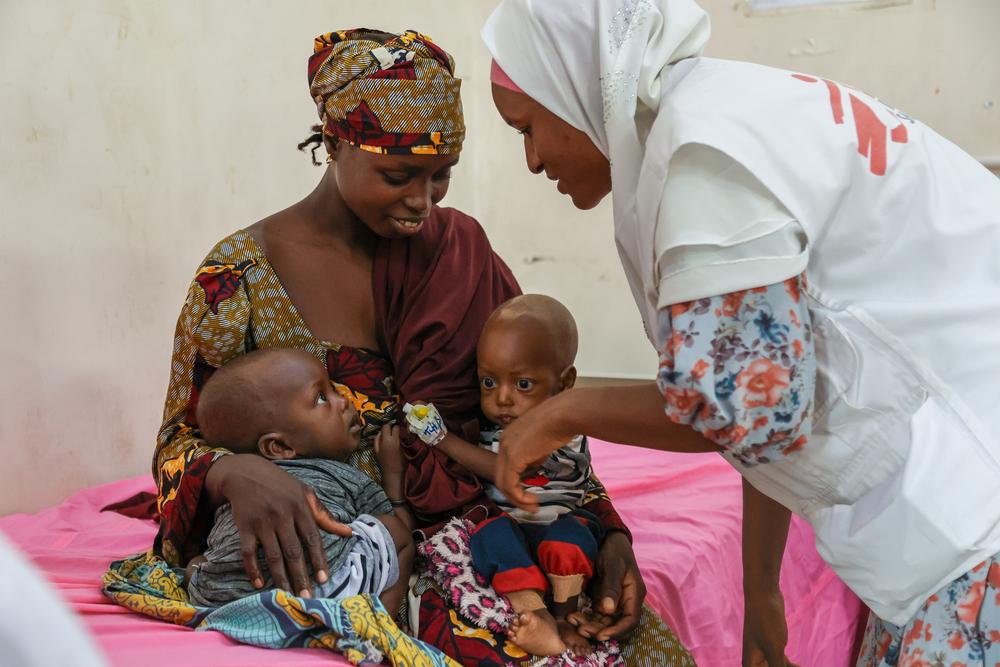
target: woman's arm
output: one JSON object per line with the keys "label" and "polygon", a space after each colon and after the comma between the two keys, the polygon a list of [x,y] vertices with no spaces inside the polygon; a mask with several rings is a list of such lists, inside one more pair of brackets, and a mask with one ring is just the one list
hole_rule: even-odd
{"label": "woman's arm", "polygon": [[[218,458],[229,454],[227,450],[211,448],[202,438],[194,417],[199,390],[219,365],[242,350],[247,322],[245,318],[232,315],[248,312],[244,295],[240,289],[230,297],[234,302],[241,301],[238,308],[226,308],[224,317],[214,313],[204,285],[209,259],[198,272],[191,284],[175,330],[171,372],[164,410],[164,419],[158,434],[153,460],[153,475],[157,482],[160,528],[154,548],[173,566],[184,566],[189,559],[201,552],[211,526],[214,509],[224,500],[216,493],[210,493],[206,485],[210,470]],[[200,341],[207,341],[214,358],[207,360],[200,352]],[[213,350],[212,342],[224,340],[231,343]]]}
{"label": "woman's arm", "polygon": [[785,620],[783,599],[779,586],[779,576],[790,523],[790,510],[758,491],[744,479],[743,484],[743,527],[742,542],[744,609],[743,665],[758,665],[763,658],[768,666],[783,667],[787,664],[784,653],[787,642],[787,625]]}
{"label": "woman's arm", "polygon": [[686,425],[672,423],[664,412],[664,400],[655,382],[628,386],[616,386],[569,389],[546,401],[517,420],[502,433],[500,453],[495,474],[497,487],[513,502],[529,511],[537,511],[537,497],[527,492],[520,483],[521,475],[531,463],[557,449],[577,434],[582,433],[611,442],[648,448],[682,452],[701,452],[720,451],[719,447]]}
{"label": "woman's arm", "polygon": [[815,382],[815,366],[808,309],[800,296],[805,282],[804,274],[778,284],[671,306],[660,312],[660,339],[665,341],[656,382],[632,386],[574,389],[561,393],[524,416],[502,434],[496,485],[513,501],[531,508],[534,499],[520,488],[517,477],[531,461],[555,449],[569,434],[584,433],[617,443],[681,452],[726,451],[741,465],[754,466],[789,456],[807,446],[811,430],[810,406]]}

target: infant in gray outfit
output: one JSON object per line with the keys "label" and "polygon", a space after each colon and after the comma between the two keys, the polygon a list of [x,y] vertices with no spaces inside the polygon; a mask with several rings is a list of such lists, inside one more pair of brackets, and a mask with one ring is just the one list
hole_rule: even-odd
{"label": "infant in gray outfit", "polygon": [[[310,487],[336,520],[350,527],[350,537],[320,531],[330,574],[326,582],[314,585],[311,596],[337,599],[363,593],[378,595],[391,614],[398,610],[413,562],[412,517],[401,502],[390,502],[386,492],[399,494],[399,479],[392,479],[393,489],[385,491],[363,472],[345,462],[359,445],[361,425],[356,410],[334,391],[321,360],[302,350],[275,349],[250,352],[218,369],[204,385],[198,400],[197,422],[207,444],[239,454],[263,455]],[[217,509],[205,552],[187,564],[187,588],[192,604],[215,607],[275,586],[263,558],[259,557],[264,587],[255,589],[244,567],[240,539],[229,503]],[[400,462],[382,459],[399,456],[397,428],[386,426],[375,443],[381,466],[396,468]]]}

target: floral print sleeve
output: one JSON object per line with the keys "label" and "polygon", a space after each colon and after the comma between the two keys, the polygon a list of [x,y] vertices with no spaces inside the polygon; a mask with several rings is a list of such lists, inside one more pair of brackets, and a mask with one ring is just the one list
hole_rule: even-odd
{"label": "floral print sleeve", "polygon": [[812,399],[815,382],[815,362],[808,309],[801,296],[805,287],[805,274],[775,284],[670,306],[660,311],[658,324],[663,342],[657,381],[665,400],[665,412],[674,423],[689,424],[747,467],[784,458],[809,445]]}

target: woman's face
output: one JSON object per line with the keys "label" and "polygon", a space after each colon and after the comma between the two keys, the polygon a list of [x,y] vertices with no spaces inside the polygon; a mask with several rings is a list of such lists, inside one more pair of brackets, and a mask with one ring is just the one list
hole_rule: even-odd
{"label": "woman's face", "polygon": [[528,96],[494,84],[492,88],[495,106],[505,122],[523,135],[527,166],[532,173],[545,173],[548,178],[557,182],[558,191],[571,197],[574,205],[580,209],[593,209],[611,190],[610,163],[584,132],[573,127]]}
{"label": "woman's face", "polygon": [[339,142],[332,148],[334,176],[342,199],[353,214],[379,236],[389,238],[404,238],[418,233],[432,209],[447,194],[452,169],[459,159],[459,155],[381,155],[362,150],[344,142]]}

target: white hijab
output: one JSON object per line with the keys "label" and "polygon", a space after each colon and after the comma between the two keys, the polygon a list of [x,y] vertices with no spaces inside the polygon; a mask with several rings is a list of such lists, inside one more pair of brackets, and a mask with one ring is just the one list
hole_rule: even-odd
{"label": "white hijab", "polygon": [[[615,232],[619,253],[641,312],[645,313],[643,292],[651,287],[636,277],[650,278],[655,261],[651,229],[656,220],[637,220],[637,184],[645,155],[644,136],[660,105],[664,83],[671,66],[683,59],[700,55],[710,34],[709,16],[692,0],[503,0],[487,21],[481,34],[495,61],[522,91],[572,126],[585,133],[611,162]],[[655,211],[657,202],[648,202]]]}

